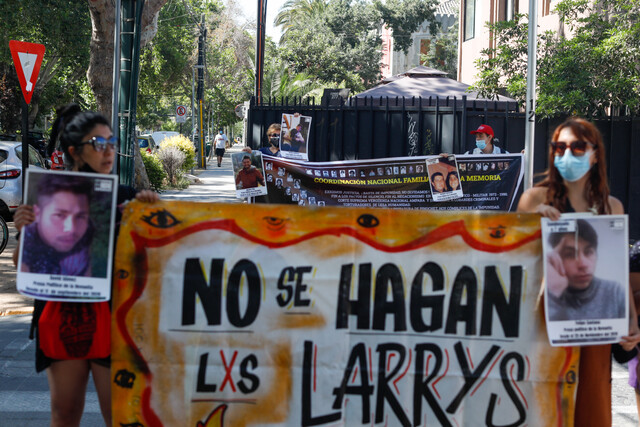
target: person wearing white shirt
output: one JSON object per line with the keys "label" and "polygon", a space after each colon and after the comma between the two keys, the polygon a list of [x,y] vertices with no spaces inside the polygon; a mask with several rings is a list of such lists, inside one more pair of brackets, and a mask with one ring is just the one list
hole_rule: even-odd
{"label": "person wearing white shirt", "polygon": [[219,129],[218,133],[215,137],[214,142],[215,146],[215,150],[217,158],[218,167],[221,167],[221,164],[228,140],[227,136],[224,134],[222,129]]}

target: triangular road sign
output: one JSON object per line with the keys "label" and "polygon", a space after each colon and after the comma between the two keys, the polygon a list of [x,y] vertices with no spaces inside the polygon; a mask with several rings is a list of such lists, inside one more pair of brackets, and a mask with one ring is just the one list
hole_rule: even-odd
{"label": "triangular road sign", "polygon": [[31,100],[38,76],[45,51],[45,46],[41,44],[37,44],[13,40],[9,41],[9,45],[25,101],[29,105]]}

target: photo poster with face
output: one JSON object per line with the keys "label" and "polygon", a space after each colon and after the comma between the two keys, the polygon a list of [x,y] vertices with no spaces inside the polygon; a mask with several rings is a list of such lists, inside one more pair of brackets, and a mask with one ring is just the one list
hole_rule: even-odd
{"label": "photo poster with face", "polygon": [[254,151],[250,153],[246,152],[240,152],[231,154],[232,163],[236,188],[236,194],[238,198],[243,198],[259,196],[263,196],[268,194],[265,177],[262,153],[258,151]]}
{"label": "photo poster with face", "polygon": [[308,146],[312,117],[295,114],[284,113],[282,116],[281,127],[280,148],[282,157],[291,159],[308,161]]}
{"label": "photo poster with face", "polygon": [[458,199],[463,197],[463,192],[460,180],[460,175],[454,154],[447,157],[441,157],[431,158],[426,160],[427,175],[429,176],[430,186],[433,202],[439,202],[448,201]]}
{"label": "photo poster with face", "polygon": [[25,203],[33,207],[35,221],[21,229],[17,281],[17,289],[23,295],[42,300],[80,302],[95,302],[108,301],[111,296],[111,289],[117,189],[117,176],[103,174],[37,170],[29,168],[27,172]]}
{"label": "photo poster with face", "polygon": [[549,342],[554,346],[598,345],[619,342],[622,336],[628,335],[629,329],[628,311],[629,301],[628,216],[622,215],[563,214],[557,222],[542,217],[541,223],[543,250],[545,286],[545,309]]}

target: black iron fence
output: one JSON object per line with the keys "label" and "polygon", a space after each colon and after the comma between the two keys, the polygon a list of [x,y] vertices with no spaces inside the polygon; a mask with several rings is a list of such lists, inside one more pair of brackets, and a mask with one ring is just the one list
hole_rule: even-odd
{"label": "black iron fence", "polygon": [[[350,98],[341,105],[320,105],[295,99],[277,100],[273,99],[251,100],[248,118],[247,144],[254,149],[266,145],[266,129],[272,123],[280,123],[283,113],[297,113],[312,117],[308,146],[309,161],[324,161],[429,155],[444,152],[461,154],[475,147],[475,137],[469,133],[483,123],[492,126],[499,141],[497,145],[512,153],[520,152],[524,147],[526,117],[516,104],[495,101],[479,102],[464,98]],[[630,219],[630,234],[632,239],[640,239],[640,224],[637,219],[640,215],[640,166],[640,146],[636,142],[640,137],[640,118],[632,116],[609,116],[592,120],[602,133],[607,151],[607,164],[612,194],[622,201]],[[554,128],[566,118],[559,117],[536,121],[534,153],[534,171],[539,174],[547,168],[547,145]]]}

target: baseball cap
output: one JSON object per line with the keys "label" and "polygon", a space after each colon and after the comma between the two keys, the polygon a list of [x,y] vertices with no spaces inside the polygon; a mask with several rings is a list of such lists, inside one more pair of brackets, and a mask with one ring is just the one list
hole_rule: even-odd
{"label": "baseball cap", "polygon": [[470,134],[484,133],[489,135],[492,137],[496,136],[494,135],[494,131],[493,130],[490,126],[483,124],[476,129],[478,130],[471,131]]}

